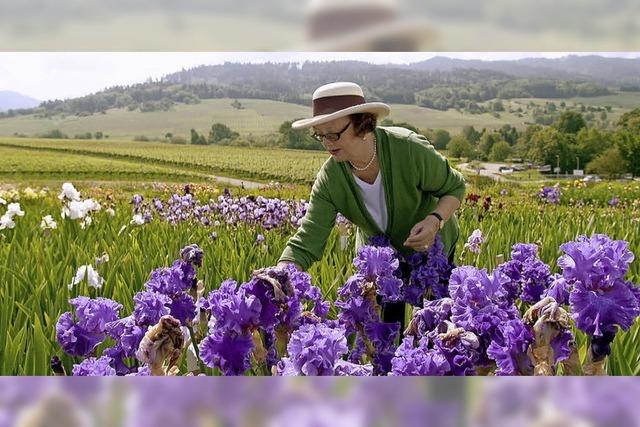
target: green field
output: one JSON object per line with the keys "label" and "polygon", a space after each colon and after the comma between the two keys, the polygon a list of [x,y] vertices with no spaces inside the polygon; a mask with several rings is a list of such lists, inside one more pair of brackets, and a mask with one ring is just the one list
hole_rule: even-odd
{"label": "green field", "polygon": [[407,122],[419,128],[439,128],[444,129],[453,134],[459,134],[464,126],[473,126],[477,129],[487,128],[488,129],[498,129],[507,123],[520,130],[525,128],[525,117],[521,118],[507,112],[502,112],[499,119],[488,113],[480,114],[463,113],[452,109],[444,111],[411,105],[393,105],[392,110],[391,119],[397,122]]}
{"label": "green field", "polygon": [[[212,124],[218,122],[223,123],[241,134],[257,136],[276,133],[283,122],[310,115],[310,107],[268,100],[239,99],[244,108],[239,110],[231,106],[233,99],[207,99],[198,104],[177,104],[169,111],[142,112],[123,109],[108,109],[104,115],[99,113],[86,117],[68,116],[45,119],[32,116],[22,116],[0,119],[0,136],[11,136],[16,133],[32,136],[57,128],[71,137],[77,134],[100,131],[108,135],[110,139],[132,139],[136,136],[164,139],[166,133],[188,137],[191,128],[207,135]],[[505,108],[522,106],[525,113],[522,118],[505,111],[497,118],[488,113],[480,114],[463,113],[455,110],[442,111],[411,105],[392,104],[390,118],[396,122],[407,122],[419,128],[443,128],[455,134],[460,132],[464,126],[471,125],[477,128],[495,129],[507,124],[522,130],[532,119],[526,112],[526,105],[531,101],[539,105],[552,100],[557,106],[563,99],[537,99],[522,98],[504,101]],[[622,113],[640,105],[640,93],[627,92],[604,97],[564,99],[568,105],[580,102],[586,105],[602,106],[611,105],[613,110],[608,119],[614,122]]]}
{"label": "green field", "polygon": [[211,180],[212,178],[206,174],[173,167],[160,166],[131,160],[119,160],[59,152],[42,151],[38,152],[21,148],[13,148],[0,146],[0,179],[9,180],[21,180],[49,178],[72,179],[125,179],[129,180],[196,181]]}
{"label": "green field", "polygon": [[[543,106],[549,102],[553,102],[560,111],[559,105],[563,100],[569,108],[583,103],[586,107],[590,106],[599,107],[611,106],[611,112],[607,112],[607,120],[613,123],[617,122],[621,115],[630,110],[640,107],[640,92],[620,92],[613,95],[594,97],[578,97],[559,99],[533,98],[516,98],[509,100],[503,101],[505,109],[512,108],[516,109],[520,106],[526,113],[526,106],[531,102],[539,106]],[[530,122],[530,116],[528,115],[522,118],[528,117]],[[598,112],[593,112],[598,116]]]}
{"label": "green field", "polygon": [[[159,165],[188,173],[198,172],[208,174],[220,174],[228,176],[267,181],[272,180],[305,183],[312,182],[321,165],[327,158],[327,153],[318,151],[278,149],[250,149],[238,147],[179,145],[162,143],[115,140],[104,141],[86,140],[61,140],[10,138],[0,138],[0,147],[6,147],[10,149],[20,149],[35,156],[42,154],[61,153],[67,155],[79,155],[91,158],[100,158],[109,161],[115,160],[148,165]],[[73,170],[65,158],[66,169]],[[34,168],[25,164],[24,168]]]}
{"label": "green field", "polygon": [[239,100],[246,108],[238,110],[232,107],[230,98],[205,100],[198,104],[176,104],[171,111],[140,112],[123,109],[108,109],[104,115],[99,113],[86,117],[71,116],[42,119],[31,116],[21,116],[0,121],[0,135],[11,135],[15,132],[31,135],[57,128],[71,136],[86,132],[102,131],[112,138],[133,137],[139,135],[162,138],[168,132],[178,135],[188,136],[191,128],[206,134],[214,122],[224,123],[239,133],[259,135],[275,132],[283,121],[307,115],[309,108],[298,105],[265,100]]}

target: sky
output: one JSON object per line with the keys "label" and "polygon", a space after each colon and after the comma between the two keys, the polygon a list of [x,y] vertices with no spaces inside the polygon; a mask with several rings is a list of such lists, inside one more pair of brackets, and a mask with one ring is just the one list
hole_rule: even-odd
{"label": "sky", "polygon": [[571,54],[578,55],[594,54],[612,57],[640,57],[640,52],[419,52],[340,52],[336,53],[324,52],[160,52],[0,52],[0,91],[7,90],[14,91],[42,101],[46,100],[74,98],[96,92],[111,86],[132,84],[143,82],[150,77],[154,78],[199,65],[213,65],[228,62],[258,63],[269,62],[302,62],[306,60],[359,60],[374,63],[397,63],[404,64],[425,60],[435,56],[443,56],[462,59],[503,60],[537,57],[557,58]]}

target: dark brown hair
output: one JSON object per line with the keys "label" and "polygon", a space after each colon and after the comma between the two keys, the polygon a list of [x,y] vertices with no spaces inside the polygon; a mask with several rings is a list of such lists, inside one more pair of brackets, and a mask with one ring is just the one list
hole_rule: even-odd
{"label": "dark brown hair", "polygon": [[368,132],[372,132],[376,128],[377,122],[376,116],[371,113],[357,113],[349,116],[354,128],[354,132],[356,136],[362,136]]}

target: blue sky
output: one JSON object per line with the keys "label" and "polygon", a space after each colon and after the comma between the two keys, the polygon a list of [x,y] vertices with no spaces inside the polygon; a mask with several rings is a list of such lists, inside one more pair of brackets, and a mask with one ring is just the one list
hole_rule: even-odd
{"label": "blue sky", "polygon": [[581,55],[590,54],[619,57],[640,57],[640,52],[469,52],[364,52],[360,53],[342,52],[335,53],[321,52],[161,52],[0,52],[0,90],[11,90],[41,100],[73,98],[98,91],[110,86],[143,82],[149,77],[157,78],[182,69],[204,64],[220,64],[226,62],[302,62],[306,60],[360,60],[375,63],[409,63],[424,60],[434,56],[445,56],[454,58],[491,60],[518,59],[530,57],[544,57],[555,58],[573,54]]}

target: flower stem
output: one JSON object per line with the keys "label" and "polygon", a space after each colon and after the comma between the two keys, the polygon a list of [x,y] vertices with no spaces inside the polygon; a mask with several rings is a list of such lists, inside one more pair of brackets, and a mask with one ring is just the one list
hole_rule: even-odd
{"label": "flower stem", "polygon": [[[188,330],[190,335],[191,341],[190,345],[192,345],[194,349],[195,354],[198,361],[199,366],[202,373],[206,373],[206,367],[202,360],[201,359],[199,353],[199,349],[197,344],[195,340],[195,334],[193,330],[192,324],[188,324],[187,327]],[[187,346],[187,350],[188,352],[188,348]]]}

